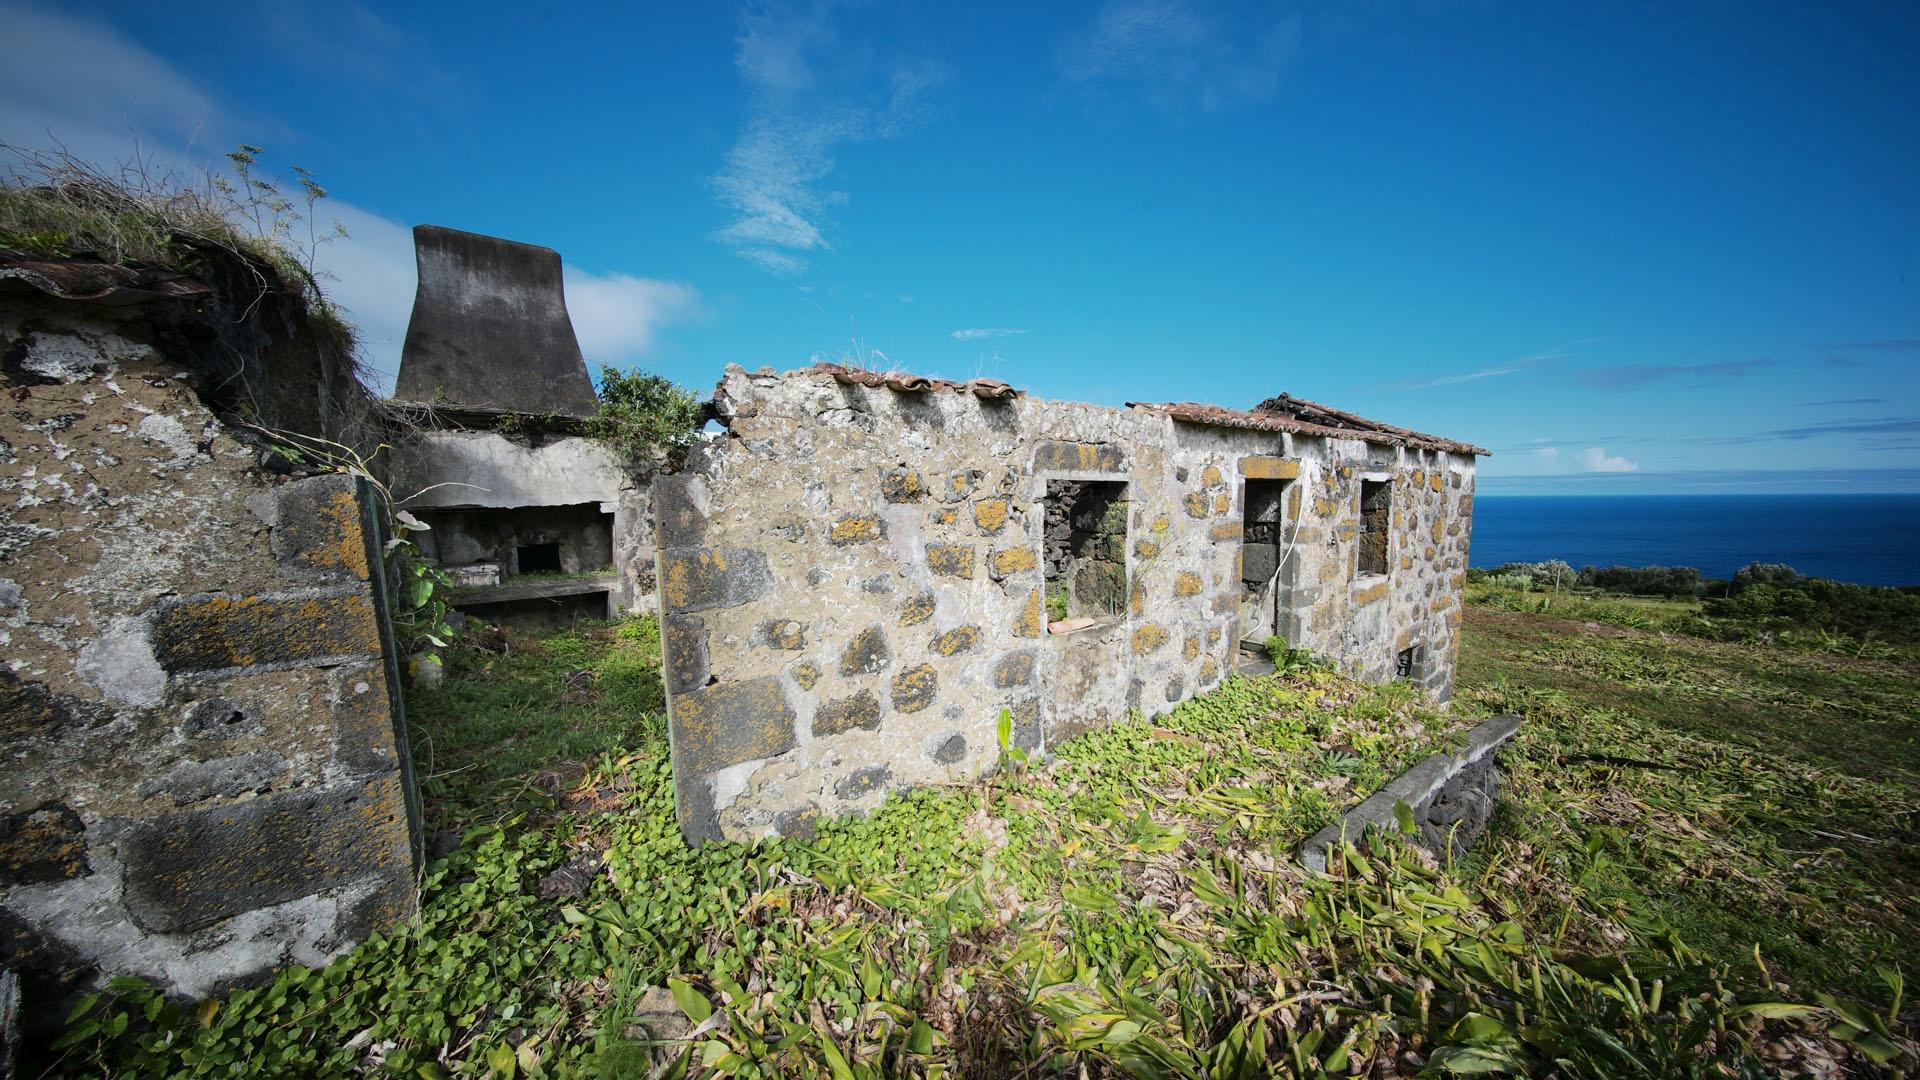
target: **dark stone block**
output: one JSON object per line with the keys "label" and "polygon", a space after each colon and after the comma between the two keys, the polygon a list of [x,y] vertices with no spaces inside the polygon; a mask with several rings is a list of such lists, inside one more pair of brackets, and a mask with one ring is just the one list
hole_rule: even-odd
{"label": "dark stone block", "polygon": [[894,708],[901,713],[911,713],[923,710],[932,704],[938,694],[938,680],[936,672],[930,665],[923,664],[901,672],[893,678],[891,695]]}
{"label": "dark stone block", "polygon": [[813,839],[816,833],[820,810],[817,804],[808,803],[799,808],[776,815],[774,825],[776,831],[780,836],[804,841]]}
{"label": "dark stone block", "polygon": [[970,497],[984,477],[984,471],[977,469],[969,469],[952,472],[947,478],[940,492],[941,501],[948,504],[960,502]]}
{"label": "dark stone block", "polygon": [[795,747],[794,711],[786,699],[777,677],[769,676],[732,684],[713,685],[672,698],[671,709],[675,769],[698,777],[742,762],[775,756]]}
{"label": "dark stone block", "polygon": [[262,734],[266,729],[265,721],[247,703],[226,698],[211,698],[195,705],[181,726],[180,733],[183,738],[195,740],[226,740]]}
{"label": "dark stone block", "polygon": [[10,670],[0,664],[0,735],[9,736],[36,734],[71,726],[81,719],[79,713],[87,711],[84,706],[53,694],[40,684],[23,682]]}
{"label": "dark stone block", "polygon": [[875,730],[879,727],[881,718],[879,699],[869,690],[863,689],[850,696],[833,700],[820,707],[814,715],[811,730],[816,737],[836,734],[855,729]]}
{"label": "dark stone block", "polygon": [[976,626],[969,625],[955,628],[933,638],[929,648],[940,657],[950,657],[970,651],[980,640],[980,629]]}
{"label": "dark stone block", "polygon": [[806,647],[808,624],[788,619],[763,621],[758,628],[757,636],[760,641],[772,648],[787,651],[798,651]]}
{"label": "dark stone block", "polygon": [[891,778],[891,770],[889,766],[882,764],[859,769],[838,781],[835,787],[835,795],[844,800],[857,799],[885,785]]}
{"label": "dark stone block", "polygon": [[399,779],[391,776],[363,784],[269,796],[234,805],[168,815],[135,824],[119,845],[125,869],[124,901],[136,924],[151,933],[193,932],[240,913],[335,888],[371,874],[410,880],[412,872],[408,826]]}
{"label": "dark stone block", "polygon": [[929,569],[935,574],[970,579],[974,576],[975,552],[973,546],[965,544],[931,544],[926,546],[926,556]]}
{"label": "dark stone block", "polygon": [[362,591],[304,596],[251,596],[203,595],[162,603],[152,624],[156,655],[168,672],[196,671],[347,656],[378,657],[381,652],[379,629],[370,597]]}
{"label": "dark stone block", "polygon": [[944,740],[936,747],[931,756],[938,764],[954,764],[964,759],[967,751],[967,741],[961,734],[954,734]]}
{"label": "dark stone block", "polygon": [[423,224],[414,230],[419,283],[396,380],[395,397],[405,400],[436,401],[529,414],[593,415],[598,402],[565,305],[560,256],[551,249]]}
{"label": "dark stone block", "polygon": [[881,489],[883,497],[888,503],[900,503],[917,501],[926,497],[927,489],[918,473],[912,469],[900,468],[883,473],[881,479]]}
{"label": "dark stone block", "polygon": [[[0,908],[0,967],[20,975],[20,1028],[33,1035],[49,1038],[57,1036],[70,1009],[67,998],[96,976],[99,968],[77,950],[4,908]],[[0,1070],[10,1063],[0,1060]]]}
{"label": "dark stone block", "polygon": [[335,699],[332,708],[335,760],[350,776],[367,776],[400,768],[395,721],[384,667],[371,665],[340,668],[334,675]]}
{"label": "dark stone block", "polygon": [[693,474],[684,472],[656,476],[652,493],[656,516],[656,543],[662,549],[700,546],[706,533],[707,520],[692,498],[689,489],[698,480]]}
{"label": "dark stone block", "polygon": [[661,561],[663,570],[662,591],[669,612],[683,613],[737,606],[757,599],[765,593],[772,582],[766,555],[758,550],[730,548],[699,548],[663,550]]}
{"label": "dark stone block", "polygon": [[666,686],[670,693],[685,693],[705,686],[710,676],[707,630],[703,619],[694,615],[668,614],[662,624],[662,657]]}
{"label": "dark stone block", "polygon": [[73,810],[64,804],[49,802],[22,813],[0,817],[0,885],[40,884],[71,879],[92,873],[88,858],[85,824]]}
{"label": "dark stone block", "polygon": [[840,675],[847,676],[878,673],[888,666],[891,660],[891,653],[883,626],[873,625],[860,632],[848,645],[844,651],[839,666]]}
{"label": "dark stone block", "polygon": [[375,881],[370,891],[342,908],[335,929],[334,939],[341,942],[360,942],[401,925],[413,917],[417,908],[417,895],[412,877],[388,875]]}
{"label": "dark stone block", "polygon": [[1031,684],[1035,673],[1036,655],[1031,649],[1006,654],[999,659],[994,670],[993,683],[995,687],[1005,689]]}
{"label": "dark stone block", "polygon": [[271,751],[258,751],[250,754],[207,761],[184,761],[176,764],[164,778],[140,785],[139,791],[142,798],[169,793],[178,807],[218,797],[232,797],[251,792],[262,792],[270,789],[274,780],[288,771],[289,765],[284,757]]}
{"label": "dark stone block", "polygon": [[932,593],[922,593],[908,599],[902,606],[899,621],[902,626],[915,625],[932,617],[936,608],[936,599]]}
{"label": "dark stone block", "polygon": [[676,814],[683,837],[691,845],[696,846],[707,841],[720,841],[724,838],[713,802],[710,782],[704,777],[688,776],[676,767],[674,775]]}
{"label": "dark stone block", "polygon": [[1273,578],[1278,568],[1278,547],[1272,544],[1244,544],[1241,549],[1241,576],[1244,581],[1262,583],[1269,581]]}
{"label": "dark stone block", "polygon": [[1013,745],[1024,750],[1033,751],[1040,748],[1042,740],[1042,728],[1039,703],[1035,698],[1008,704],[1011,721],[1011,740]]}
{"label": "dark stone block", "polygon": [[1119,447],[1111,444],[1092,444],[1048,440],[1036,444],[1033,467],[1035,471],[1078,471],[1121,472],[1127,469],[1125,455]]}
{"label": "dark stone block", "polygon": [[358,479],[348,474],[333,473],[292,482],[275,489],[276,511],[269,544],[277,560],[302,568],[330,572],[344,572],[359,580],[366,580],[370,571]]}
{"label": "dark stone block", "polygon": [[1185,685],[1184,678],[1178,674],[1169,678],[1165,687],[1165,698],[1167,702],[1172,703],[1180,701],[1184,695]]}

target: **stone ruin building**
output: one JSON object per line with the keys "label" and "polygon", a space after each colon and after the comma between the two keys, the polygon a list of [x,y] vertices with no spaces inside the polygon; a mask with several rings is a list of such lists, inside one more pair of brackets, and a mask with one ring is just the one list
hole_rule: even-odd
{"label": "stone ruin building", "polygon": [[1037,400],[991,379],[963,383],[821,366],[783,374],[729,367],[712,400],[726,432],[654,484],[660,558],[659,593],[678,813],[688,840],[806,834],[815,818],[868,810],[898,787],[980,775],[996,766],[1003,711],[1015,745],[1038,754],[1137,710],[1151,716],[1210,689],[1274,634],[1368,680],[1410,679],[1444,703],[1453,686],[1478,449],[1281,395],[1245,411],[1188,403],[1134,403],[1122,408]]}
{"label": "stone ruin building", "polygon": [[[596,403],[551,250],[424,225],[415,231],[420,283],[392,403],[371,402],[340,336],[289,290],[258,291],[259,267],[213,258],[197,276],[0,251],[0,349],[9,401],[0,429],[0,644],[0,734],[10,763],[0,783],[0,966],[25,972],[28,1000],[50,1001],[111,974],[141,974],[184,996],[211,995],[292,962],[316,964],[412,916],[422,855],[401,690],[407,667],[389,628],[386,491],[432,529],[415,536],[455,582],[459,607],[487,621],[659,614],[678,814],[689,842],[807,834],[816,818],[866,811],[904,786],[979,776],[997,766],[1002,715],[1015,745],[1042,756],[1076,734],[1204,694],[1275,633],[1366,679],[1408,678],[1445,702],[1453,685],[1478,449],[1281,395],[1245,411],[1182,402],[1108,407],[1039,400],[992,379],[961,383],[822,365],[782,374],[728,366],[709,407],[721,430],[674,467],[621,459],[587,432]],[[367,474],[322,470],[273,450],[319,438],[353,449]]]}

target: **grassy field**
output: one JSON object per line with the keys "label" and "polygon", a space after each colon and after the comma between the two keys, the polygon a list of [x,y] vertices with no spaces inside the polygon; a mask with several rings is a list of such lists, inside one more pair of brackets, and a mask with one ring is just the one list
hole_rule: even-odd
{"label": "grassy field", "polygon": [[[446,684],[411,695],[411,724],[430,828],[444,853],[427,868],[420,921],[316,971],[292,969],[272,985],[186,1008],[125,983],[78,1011],[56,1071],[172,1075],[381,1073],[420,1076],[1381,1076],[1478,1072],[1603,1077],[1891,1074],[1914,1065],[1898,974],[1915,940],[1914,672],[1867,662],[1661,637],[1649,630],[1471,607],[1461,697],[1449,714],[1427,709],[1407,686],[1366,687],[1314,667],[1229,683],[1161,718],[1128,722],[1070,743],[1047,765],[892,797],[870,817],[827,823],[813,839],[684,848],[674,826],[653,625],[642,621],[536,636],[481,632],[451,652]],[[1299,840],[1480,715],[1509,709],[1527,716],[1496,833],[1463,865],[1447,866],[1397,840],[1375,837],[1324,876],[1306,873],[1290,857]]]}
{"label": "grassy field", "polygon": [[1475,856],[1478,872],[1536,886],[1542,916],[1570,909],[1569,938],[1591,948],[1668,929],[1707,955],[1759,954],[1774,982],[1804,996],[1825,993],[1880,1007],[1892,1006],[1901,966],[1913,972],[1920,942],[1920,669],[1811,651],[1729,644],[1611,624],[1469,606],[1460,680],[1469,706],[1521,712],[1529,722],[1507,760],[1514,779],[1495,840]]}

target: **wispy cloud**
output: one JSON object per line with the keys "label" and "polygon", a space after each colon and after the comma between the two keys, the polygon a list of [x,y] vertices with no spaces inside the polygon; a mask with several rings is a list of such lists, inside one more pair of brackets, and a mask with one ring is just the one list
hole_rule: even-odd
{"label": "wispy cloud", "polygon": [[827,235],[829,209],[847,203],[846,194],[821,187],[835,172],[834,151],[843,144],[892,138],[906,133],[924,117],[926,93],[942,79],[938,66],[927,62],[904,62],[878,66],[858,59],[868,51],[844,42],[831,5],[817,4],[803,11],[781,6],[751,10],[743,17],[734,62],[748,92],[749,110],[745,125],[712,184],[716,197],[733,218],[714,235],[744,259],[774,274],[793,275],[806,270],[810,254],[832,249]]}
{"label": "wispy cloud", "polygon": [[1006,337],[1028,333],[1025,329],[1005,328],[968,328],[953,330],[950,335],[954,340],[965,341]]}
{"label": "wispy cloud", "polygon": [[1301,20],[1298,14],[1228,26],[1195,0],[1111,0],[1089,25],[1069,39],[1060,50],[1061,76],[1066,83],[1093,92],[1123,89],[1137,92],[1159,111],[1210,110],[1272,99],[1300,45]]}
{"label": "wispy cloud", "polygon": [[1457,373],[1421,379],[1407,380],[1389,384],[1389,388],[1400,390],[1420,390],[1431,389],[1519,373],[1543,364],[1565,359],[1566,353],[1561,350],[1555,349],[1516,360],[1467,372]]}
{"label": "wispy cloud", "polygon": [[1636,471],[1638,467],[1637,463],[1621,456],[1608,455],[1602,447],[1590,447],[1582,450],[1577,459],[1582,471],[1611,473]]}
{"label": "wispy cloud", "polygon": [[1890,399],[1878,397],[1867,397],[1863,398],[1835,399],[1800,403],[1804,407],[1843,406],[1853,405],[1888,404]]}
{"label": "wispy cloud", "polygon": [[[129,158],[138,137],[153,169],[201,177],[218,159],[188,143],[215,150],[246,141],[265,141],[259,131],[279,127],[275,119],[247,119],[196,84],[190,77],[99,20],[0,3],[0,22],[37,44],[17,63],[0,65],[0,140],[31,148],[56,140],[76,156],[105,167]],[[319,246],[315,262],[328,292],[355,326],[361,348],[379,390],[390,389],[412,307],[417,274],[411,232],[406,224],[332,197],[315,207],[322,228],[336,220],[347,226],[348,236]],[[569,310],[583,350],[591,361],[627,364],[647,353],[664,327],[699,313],[699,294],[692,286],[619,274],[593,274],[568,265],[564,270]],[[86,55],[100,66],[77,84],[43,56]],[[516,237],[538,243],[541,237]]]}
{"label": "wispy cloud", "polygon": [[1581,385],[1610,390],[1630,390],[1682,379],[1703,381],[1740,377],[1776,365],[1771,358],[1760,357],[1746,360],[1687,365],[1665,365],[1637,364],[1593,368],[1575,373],[1575,382]]}
{"label": "wispy cloud", "polygon": [[1865,351],[1920,351],[1920,339],[1907,338],[1826,343],[1815,347],[1824,350],[1840,352]]}

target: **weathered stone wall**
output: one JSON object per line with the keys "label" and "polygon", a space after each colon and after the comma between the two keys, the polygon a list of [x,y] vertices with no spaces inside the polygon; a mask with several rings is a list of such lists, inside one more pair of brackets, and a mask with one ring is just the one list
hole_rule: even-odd
{"label": "weathered stone wall", "polygon": [[[998,759],[997,721],[1007,711],[1016,744],[1037,752],[1138,709],[1153,714],[1215,685],[1232,666],[1248,591],[1242,580],[1243,479],[1285,480],[1289,542],[1279,572],[1289,637],[1367,678],[1389,677],[1397,650],[1421,644],[1428,658],[1417,678],[1443,699],[1450,687],[1458,592],[1463,584],[1473,458],[1382,445],[1178,423],[1159,412],[1018,399],[997,402],[943,389],[914,393],[844,384],[817,370],[779,375],[730,368],[715,399],[730,435],[695,452],[684,470],[656,482],[662,612],[676,787],[682,828],[690,839],[806,833],[815,817],[869,809],[896,787],[982,774]],[[1043,605],[1047,485],[1065,480],[1126,482],[1125,610],[1073,634],[1048,634]],[[1361,477],[1392,479],[1394,564],[1385,576],[1356,578]]]}
{"label": "weathered stone wall", "polygon": [[591,503],[612,517],[612,556],[617,581],[609,606],[618,613],[652,609],[655,571],[650,469],[624,462],[601,442],[578,435],[510,435],[489,431],[428,430],[398,444],[393,451],[390,487],[407,508],[427,518],[440,511],[578,506]]}
{"label": "weathered stone wall", "polygon": [[414,911],[415,827],[390,642],[386,641],[378,522],[372,489],[343,474],[288,480],[263,469],[261,451],[211,412],[206,374],[176,347],[195,314],[84,304],[17,292],[0,294],[0,351],[6,356],[7,414],[0,422],[0,498],[8,508],[0,528],[0,751],[0,966],[26,970],[28,1007],[47,1008],[64,991],[112,974],[141,974],[180,994],[203,995],[290,962],[319,963]]}

